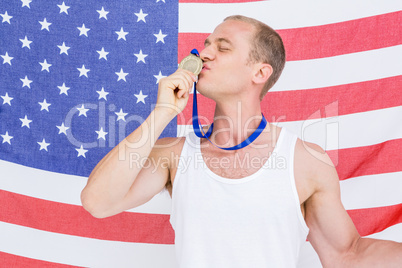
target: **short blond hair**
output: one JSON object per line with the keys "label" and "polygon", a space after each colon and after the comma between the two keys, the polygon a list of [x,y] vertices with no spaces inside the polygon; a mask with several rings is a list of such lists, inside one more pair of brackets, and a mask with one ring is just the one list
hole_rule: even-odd
{"label": "short blond hair", "polygon": [[260,62],[267,63],[271,65],[273,69],[273,73],[272,74],[265,84],[261,92],[260,97],[261,101],[271,87],[276,83],[280,76],[283,70],[285,65],[286,57],[284,45],[282,39],[278,33],[273,29],[267,25],[255,19],[248,17],[240,15],[233,15],[235,16],[230,16],[224,19],[224,21],[229,20],[233,20],[245,22],[255,27],[254,35],[252,40],[250,53],[249,57],[251,62]]}

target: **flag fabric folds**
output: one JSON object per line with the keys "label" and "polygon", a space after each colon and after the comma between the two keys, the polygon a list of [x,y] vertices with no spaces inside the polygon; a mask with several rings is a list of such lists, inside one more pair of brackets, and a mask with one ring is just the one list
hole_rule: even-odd
{"label": "flag fabric folds", "polygon": [[[402,242],[402,157],[399,151],[402,146],[402,98],[400,93],[402,69],[401,4],[394,0],[353,1],[285,1],[205,0],[103,1],[64,1],[23,0],[0,2],[0,267],[177,267],[174,257],[174,233],[169,223],[170,197],[165,190],[146,204],[107,219],[95,219],[82,208],[79,195],[91,170],[103,156],[146,119],[156,102],[158,83],[161,78],[175,72],[178,62],[194,48],[202,50],[204,40],[226,16],[240,14],[256,18],[276,29],[283,39],[287,53],[287,61],[283,75],[261,103],[267,121],[290,129],[304,140],[316,143],[326,150],[336,166],[340,179],[342,201],[361,235]],[[190,101],[183,112],[169,124],[162,136],[181,136],[192,130],[191,121],[192,105]],[[318,258],[307,241],[300,254],[299,267],[321,267]],[[211,123],[215,103],[199,95],[199,112],[202,124]]]}

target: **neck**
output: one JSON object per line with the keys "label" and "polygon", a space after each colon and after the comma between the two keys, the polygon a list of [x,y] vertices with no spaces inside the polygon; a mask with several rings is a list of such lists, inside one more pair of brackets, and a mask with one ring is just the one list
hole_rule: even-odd
{"label": "neck", "polygon": [[210,138],[216,145],[224,147],[229,147],[237,145],[249,137],[258,127],[261,122],[262,117],[260,103],[244,102],[238,101],[235,103],[217,103],[215,108],[213,132]]}

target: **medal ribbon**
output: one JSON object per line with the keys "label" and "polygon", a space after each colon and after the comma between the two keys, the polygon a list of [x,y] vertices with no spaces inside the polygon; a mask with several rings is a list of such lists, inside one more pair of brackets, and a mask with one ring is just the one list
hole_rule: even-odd
{"label": "medal ribbon", "polygon": [[[237,150],[245,147],[250,144],[262,133],[265,128],[267,124],[267,122],[263,114],[260,115],[262,115],[262,119],[257,129],[245,140],[241,143],[232,147],[226,148],[215,145],[209,138],[212,133],[213,127],[213,122],[211,125],[207,132],[208,133],[205,133],[199,123],[198,109],[197,104],[197,99],[196,82],[194,82],[193,105],[193,111],[192,122],[194,131],[197,137],[202,138],[206,138],[215,146],[221,149],[226,150]],[[198,50],[194,49],[190,52],[198,57],[199,55]]]}

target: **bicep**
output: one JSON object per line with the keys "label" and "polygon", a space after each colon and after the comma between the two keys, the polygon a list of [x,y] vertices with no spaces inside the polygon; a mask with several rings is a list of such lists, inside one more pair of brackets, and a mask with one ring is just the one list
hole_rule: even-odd
{"label": "bicep", "polygon": [[359,236],[353,223],[336,194],[332,194],[316,193],[306,203],[306,222],[310,230],[308,238],[314,248],[317,252],[324,265],[327,263],[331,263],[350,250],[353,246]]}
{"label": "bicep", "polygon": [[314,248],[317,252],[321,260],[324,265],[337,261],[352,248],[359,237],[359,235],[351,219],[342,204],[340,196],[340,190],[339,179],[334,165],[328,165],[329,158],[327,154],[323,154],[321,159],[313,159],[311,164],[315,165],[314,177],[316,188],[313,194],[305,201],[306,215],[306,222],[310,230],[308,238]]}
{"label": "bicep", "polygon": [[141,168],[141,169],[126,195],[122,204],[122,210],[130,209],[141,205],[147,202],[163,190],[170,178],[170,172],[171,158],[166,152],[166,151],[159,148],[154,148],[148,157],[142,159],[134,157],[131,159],[130,164],[135,168]]}

